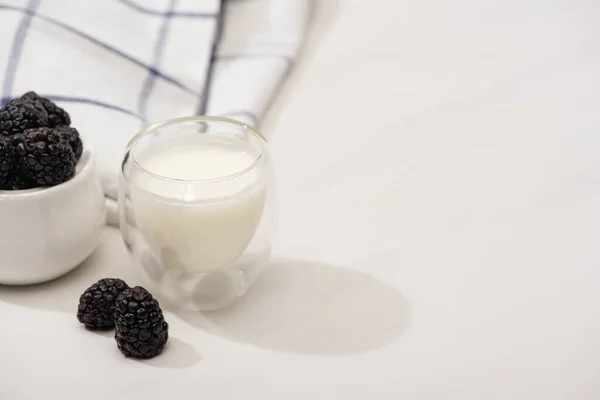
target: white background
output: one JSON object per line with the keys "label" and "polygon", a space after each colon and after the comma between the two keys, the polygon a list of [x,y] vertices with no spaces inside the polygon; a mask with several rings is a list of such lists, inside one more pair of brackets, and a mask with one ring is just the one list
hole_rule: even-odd
{"label": "white background", "polygon": [[104,242],[90,261],[65,278],[33,288],[0,288],[0,398],[4,400],[55,399],[241,399],[590,400],[600,399],[600,31],[600,3],[594,0],[477,1],[473,0],[321,0],[304,54],[261,129],[270,137],[277,167],[280,222],[273,265],[245,300],[235,307],[203,315],[166,312],[172,335],[165,354],[144,363],[122,358],[111,336],[86,332],[75,318],[78,294],[99,277],[119,276],[137,284],[118,231],[107,228]]}

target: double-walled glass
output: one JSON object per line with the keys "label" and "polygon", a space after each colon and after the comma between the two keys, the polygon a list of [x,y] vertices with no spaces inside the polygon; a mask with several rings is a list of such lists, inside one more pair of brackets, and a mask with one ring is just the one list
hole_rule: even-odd
{"label": "double-walled glass", "polygon": [[202,310],[219,308],[228,305],[243,294],[257,278],[270,256],[271,236],[275,227],[275,213],[272,195],[272,169],[265,139],[256,129],[232,119],[213,117],[187,117],[162,122],[146,128],[130,141],[122,163],[119,190],[119,215],[122,234],[135,265],[146,280],[146,285],[155,290],[162,299],[188,309]]}

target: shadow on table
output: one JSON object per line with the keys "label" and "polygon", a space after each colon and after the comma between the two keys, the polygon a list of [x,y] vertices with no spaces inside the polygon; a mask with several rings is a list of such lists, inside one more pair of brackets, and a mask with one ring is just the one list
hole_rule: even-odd
{"label": "shadow on table", "polygon": [[44,309],[65,312],[72,315],[75,321],[79,297],[90,285],[99,279],[108,277],[121,278],[128,282],[136,282],[140,280],[128,263],[128,257],[113,257],[111,249],[115,242],[114,240],[104,240],[93,254],[77,268],[67,274],[49,282],[24,286],[8,286],[0,285],[0,301],[30,308]]}
{"label": "shadow on table", "polygon": [[145,366],[150,367],[176,369],[189,367],[198,363],[201,359],[200,354],[196,351],[192,345],[176,337],[175,338],[171,334],[163,351],[160,356],[149,359],[131,359]]}
{"label": "shadow on table", "polygon": [[258,281],[245,297],[232,306],[220,310],[202,313],[173,311],[183,320],[203,331],[231,340],[278,351],[302,353],[338,354],[364,352],[386,345],[402,334],[409,323],[409,304],[402,294],[390,286],[368,275],[351,270],[312,262],[295,260],[274,260],[264,273],[263,277]]}
{"label": "shadow on table", "polygon": [[[333,354],[364,352],[386,345],[402,334],[410,321],[410,310],[408,302],[396,289],[368,275],[349,269],[311,262],[296,260],[275,259],[245,297],[230,307],[217,311],[202,313],[172,311],[183,321],[205,332],[231,340],[278,351],[302,353]],[[126,257],[114,255],[114,239],[104,242],[93,256],[72,272],[54,281],[35,285],[18,287],[0,286],[0,301],[26,307],[64,312],[73,316],[74,325],[84,329],[75,319],[79,295],[93,282],[103,277],[119,277],[133,284],[139,282],[139,277],[129,265]],[[181,359],[180,353],[188,353],[192,347],[181,341],[174,340],[169,353],[173,353],[169,363],[165,363],[166,357],[156,358],[157,366],[177,368],[199,360],[199,355],[193,352]],[[107,337],[113,334],[103,333]]]}

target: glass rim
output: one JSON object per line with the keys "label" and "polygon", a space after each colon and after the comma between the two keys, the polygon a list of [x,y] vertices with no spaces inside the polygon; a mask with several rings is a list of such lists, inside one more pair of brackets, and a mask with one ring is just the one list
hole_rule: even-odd
{"label": "glass rim", "polygon": [[208,116],[189,116],[185,117],[179,117],[161,121],[145,127],[130,139],[127,145],[126,152],[126,156],[123,161],[121,168],[122,172],[128,158],[131,157],[131,151],[136,142],[157,129],[167,126],[187,122],[219,122],[236,126],[248,131],[258,138],[261,144],[261,150],[259,155],[249,166],[235,173],[216,178],[196,179],[184,179],[168,177],[155,173],[140,165],[136,159],[132,158],[133,163],[146,174],[155,179],[165,181],[182,184],[197,184],[221,182],[239,177],[251,171],[263,160],[266,149],[267,139],[257,129],[250,125],[240,121],[226,117]]}

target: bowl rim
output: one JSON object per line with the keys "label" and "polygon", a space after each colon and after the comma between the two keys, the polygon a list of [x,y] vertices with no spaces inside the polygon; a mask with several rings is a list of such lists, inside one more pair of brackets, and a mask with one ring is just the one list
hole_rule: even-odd
{"label": "bowl rim", "polygon": [[57,185],[48,187],[42,187],[20,190],[0,190],[0,201],[5,200],[19,199],[28,198],[28,199],[37,197],[48,196],[61,193],[69,189],[84,179],[87,179],[93,170],[96,160],[96,154],[94,148],[84,141],[83,146],[83,152],[88,154],[87,159],[82,155],[79,161],[80,163],[83,159],[84,163],[78,172],[70,179]]}

